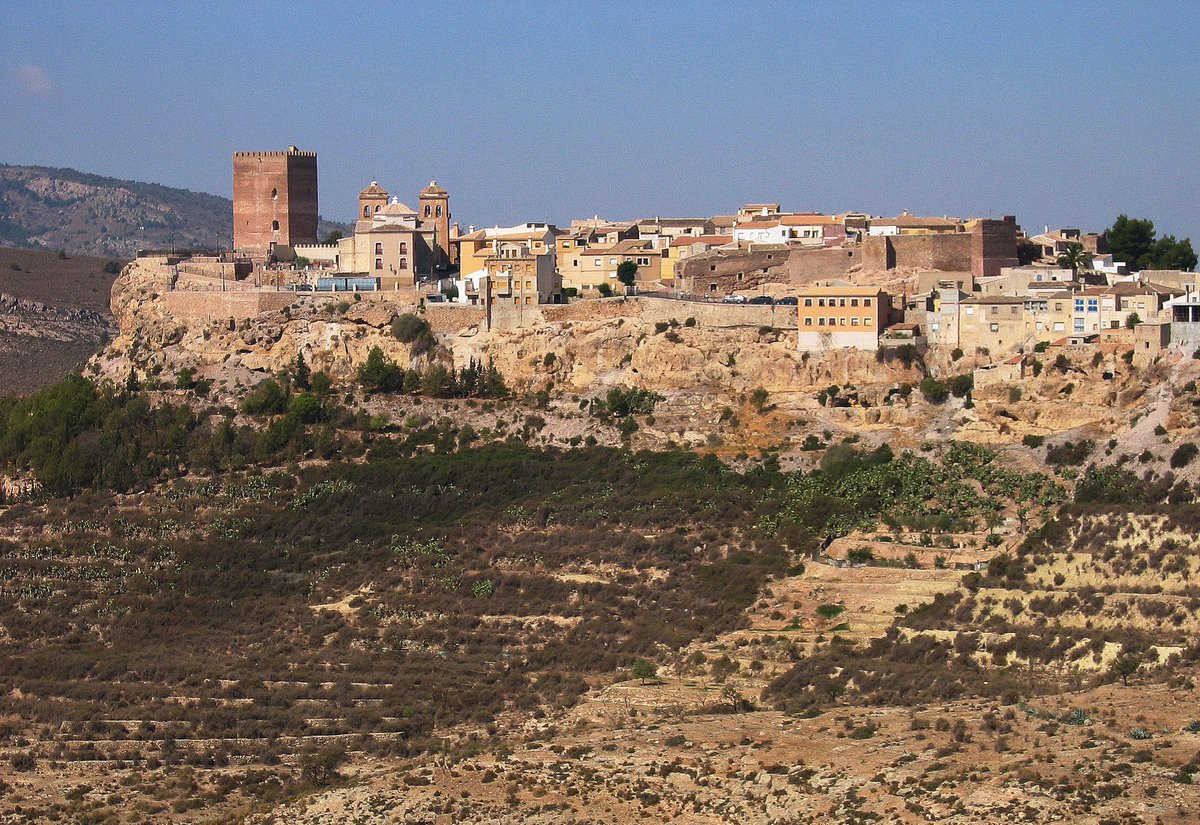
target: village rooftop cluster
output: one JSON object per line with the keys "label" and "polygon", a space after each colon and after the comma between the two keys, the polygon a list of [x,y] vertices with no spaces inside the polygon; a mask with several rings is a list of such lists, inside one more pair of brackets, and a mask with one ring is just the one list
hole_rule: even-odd
{"label": "village rooftop cluster", "polygon": [[414,210],[374,180],[360,192],[352,235],[317,240],[317,154],[292,147],[280,152],[241,152],[234,154],[234,277],[220,288],[285,288],[298,292],[374,292],[457,305],[523,307],[636,295],[641,299],[716,301],[736,313],[742,304],[771,305],[776,327],[796,329],[800,350],[941,346],[998,357],[1046,345],[1121,344],[1141,355],[1154,355],[1169,346],[1200,346],[1200,298],[1194,271],[1131,269],[1108,252],[1105,234],[1067,228],[1027,235],[1011,215],[999,219],[786,211],[779,203],[748,203],[731,214],[697,218],[581,219],[564,228],[541,222],[465,230],[452,220],[449,193],[435,182],[418,192]]}

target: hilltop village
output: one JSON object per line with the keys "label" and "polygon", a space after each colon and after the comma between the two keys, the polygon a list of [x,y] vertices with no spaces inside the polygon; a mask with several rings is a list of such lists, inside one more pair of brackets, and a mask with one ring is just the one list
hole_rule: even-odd
{"label": "hilltop village", "polygon": [[377,180],[360,191],[351,234],[318,236],[316,154],[291,149],[235,155],[233,246],[223,251],[144,251],[120,271],[110,292],[115,334],[79,374],[0,409],[0,541],[6,549],[0,639],[6,673],[0,755],[15,772],[0,784],[0,821],[624,823],[1024,822],[1193,823],[1196,807],[1200,520],[1200,300],[1191,245],[1122,215],[1108,231],[1024,231],[1016,219],[794,213],[775,203],[747,204],[728,215],[479,228],[454,222],[449,191],[432,180],[408,206]]}
{"label": "hilltop village", "polygon": [[241,152],[234,154],[234,248],[219,256],[169,257],[159,262],[172,268],[168,288],[189,294],[166,297],[175,317],[232,318],[281,307],[304,294],[362,294],[394,303],[443,304],[448,328],[528,325],[541,316],[531,308],[637,295],[643,307],[657,301],[704,302],[735,324],[740,315],[752,323],[768,316],[742,305],[770,307],[770,325],[795,332],[797,349],[808,353],[851,348],[865,352],[903,346],[968,353],[1000,365],[1033,348],[1109,345],[1152,359],[1171,347],[1195,347],[1200,341],[1200,305],[1196,273],[1182,269],[1135,269],[1109,252],[1106,234],[1067,228],[1027,233],[1011,215],[999,219],[788,211],[777,203],[746,204],[731,214],[697,218],[581,219],[564,228],[535,221],[507,227],[461,227],[452,217],[449,192],[434,182],[418,193],[414,210],[374,180],[360,193],[352,236],[317,239],[317,154],[291,147],[281,152]]}

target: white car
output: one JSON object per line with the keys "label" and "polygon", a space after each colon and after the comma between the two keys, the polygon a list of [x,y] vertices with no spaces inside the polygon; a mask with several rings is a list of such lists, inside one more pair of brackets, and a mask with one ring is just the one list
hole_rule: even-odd
{"label": "white car", "polygon": [[744,304],[747,300],[745,296],[732,294],[724,297],[722,302],[733,304]]}

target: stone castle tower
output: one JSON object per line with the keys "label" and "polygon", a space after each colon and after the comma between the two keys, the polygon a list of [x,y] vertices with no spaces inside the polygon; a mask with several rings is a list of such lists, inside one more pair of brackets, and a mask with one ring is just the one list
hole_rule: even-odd
{"label": "stone castle tower", "polygon": [[235,152],[233,159],[234,249],[257,255],[268,255],[276,244],[290,246],[316,243],[318,218],[317,162],[316,152],[303,152],[291,145],[286,151],[262,152]]}
{"label": "stone castle tower", "polygon": [[448,192],[432,180],[430,185],[419,193],[418,217],[423,226],[432,226],[435,231],[435,241],[432,248],[434,266],[439,268],[447,266],[452,263],[450,237],[450,213],[448,203]]}

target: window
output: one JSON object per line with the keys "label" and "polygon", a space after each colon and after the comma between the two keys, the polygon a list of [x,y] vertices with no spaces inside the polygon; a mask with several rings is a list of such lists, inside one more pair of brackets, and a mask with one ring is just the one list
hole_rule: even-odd
{"label": "window", "polygon": [[1087,311],[1090,313],[1098,312],[1098,308],[1099,308],[1097,299],[1088,299],[1087,306]]}
{"label": "window", "polygon": [[1084,312],[1084,299],[1075,299],[1074,304],[1074,310],[1077,312]]}
{"label": "window", "polygon": [[823,298],[818,298],[818,306],[821,307],[825,307],[826,305],[826,300]]}
{"label": "window", "polygon": [[601,267],[602,265],[602,260],[598,257],[593,259],[594,265],[594,267]]}
{"label": "window", "polygon": [[374,268],[377,270],[383,270],[383,259],[376,257],[375,260],[375,264]]}
{"label": "window", "polygon": [[429,218],[431,215],[431,206],[427,203],[424,208],[424,217]]}
{"label": "window", "polygon": [[526,280],[525,283],[525,289],[528,290],[532,289],[532,284],[530,280]]}
{"label": "window", "polygon": [[818,325],[822,326],[826,325],[826,320],[824,317],[820,317],[819,319],[818,317]]}
{"label": "window", "polygon": [[839,319],[839,323],[841,326],[845,326],[847,322],[847,318],[843,317]]}
{"label": "window", "polygon": [[1055,302],[1055,303],[1054,307],[1055,311],[1061,311],[1062,309],[1062,303],[1060,302]]}
{"label": "window", "polygon": [[1085,328],[1084,323],[1084,318],[1077,317],[1073,319],[1073,332],[1083,332]]}
{"label": "window", "polygon": [[859,299],[855,298],[851,298],[850,301],[850,305],[851,307],[855,307],[859,306]]}
{"label": "window", "polygon": [[964,311],[966,315],[973,315],[974,313],[974,307],[969,306],[964,308]]}
{"label": "window", "polygon": [[574,267],[578,267],[579,263],[578,259],[576,259],[572,261],[572,266]]}
{"label": "window", "polygon": [[844,307],[846,306],[846,300],[845,298],[841,298],[840,300],[839,298],[839,306]]}
{"label": "window", "polygon": [[812,302],[812,298],[805,298],[804,301],[804,306],[806,307],[810,307],[814,304]]}
{"label": "window", "polygon": [[407,243],[405,242],[400,242],[399,247],[399,254],[404,255],[408,254]]}
{"label": "window", "polygon": [[868,317],[864,317],[863,322],[864,326],[871,326],[873,322],[872,318]]}
{"label": "window", "polygon": [[868,307],[872,305],[872,299],[870,298],[864,298],[863,301],[863,305],[864,307]]}
{"label": "window", "polygon": [[441,217],[443,213],[443,209],[441,205],[437,205],[435,211],[436,217]]}
{"label": "window", "polygon": [[804,321],[804,325],[807,326],[812,326],[812,320],[814,320],[810,317],[805,317]]}
{"label": "window", "polygon": [[407,269],[407,258],[401,257],[399,260],[399,269],[403,270]]}
{"label": "window", "polygon": [[609,261],[609,265],[615,266],[617,263],[617,259],[614,257],[610,257],[608,263]]}
{"label": "window", "polygon": [[1014,305],[1010,309],[1010,314],[1014,316],[1018,315],[1019,311],[1019,307]]}
{"label": "window", "polygon": [[744,273],[742,272],[738,272],[737,275],[737,281],[741,282],[742,281],[744,280]]}
{"label": "window", "polygon": [[363,218],[369,218],[371,214],[370,207],[369,205],[363,207]]}
{"label": "window", "polygon": [[640,266],[648,266],[650,263],[650,258],[641,257],[637,259],[637,264]]}
{"label": "window", "polygon": [[277,232],[280,228],[280,224],[278,220],[274,220],[273,222],[272,220],[272,230]]}
{"label": "window", "polygon": [[710,271],[714,271],[714,273],[716,269],[716,265],[710,265]]}
{"label": "window", "polygon": [[273,188],[271,194],[271,198],[275,200],[278,196],[277,188]]}
{"label": "window", "polygon": [[858,326],[859,324],[859,318],[857,317],[853,317],[849,320],[851,320],[851,325],[854,326]]}
{"label": "window", "polygon": [[712,292],[716,292],[717,290],[717,284],[715,283],[710,283],[709,287],[709,291]]}
{"label": "window", "polygon": [[383,255],[383,244],[380,242],[375,242],[375,255]]}
{"label": "window", "polygon": [[999,331],[999,326],[997,323],[993,323],[991,324],[990,325],[990,331],[994,333]]}

